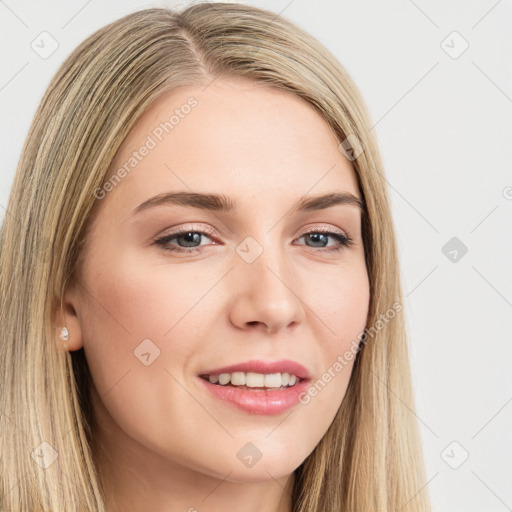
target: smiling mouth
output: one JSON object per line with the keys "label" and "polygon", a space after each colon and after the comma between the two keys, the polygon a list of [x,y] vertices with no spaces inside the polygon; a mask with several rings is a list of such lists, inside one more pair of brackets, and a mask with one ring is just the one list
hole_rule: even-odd
{"label": "smiling mouth", "polygon": [[[204,382],[204,390],[217,400],[216,404],[223,407],[226,403],[229,407],[233,406],[249,414],[268,415],[278,415],[291,408],[299,405],[302,397],[307,391],[311,378],[300,378],[290,379],[290,374],[286,373],[261,374],[248,372],[248,386],[244,381],[244,372],[233,372],[233,374],[225,373],[200,374],[196,377]],[[235,383],[230,382],[232,377]]]}

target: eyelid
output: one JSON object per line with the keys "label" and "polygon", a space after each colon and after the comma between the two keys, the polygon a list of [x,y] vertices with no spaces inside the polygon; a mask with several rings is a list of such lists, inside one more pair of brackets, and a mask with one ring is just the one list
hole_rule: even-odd
{"label": "eyelid", "polygon": [[[213,238],[217,237],[217,232],[212,228],[206,225],[202,226],[191,224],[186,224],[184,225],[180,225],[177,227],[173,227],[166,229],[164,233],[160,234],[154,238],[154,240],[165,237],[170,236],[174,236],[188,232],[202,232]],[[169,233],[165,233],[167,230]]]}
{"label": "eyelid", "polygon": [[326,231],[331,232],[335,232],[350,239],[352,238],[349,233],[345,230],[332,225],[326,225],[321,223],[319,224],[315,224],[306,226],[306,227],[301,229],[300,233],[303,233],[299,236],[302,236],[314,230],[318,230],[319,232]]}

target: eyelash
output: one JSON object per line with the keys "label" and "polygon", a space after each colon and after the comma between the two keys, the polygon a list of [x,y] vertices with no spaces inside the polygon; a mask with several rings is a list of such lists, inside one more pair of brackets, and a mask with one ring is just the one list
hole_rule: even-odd
{"label": "eyelash", "polygon": [[[154,243],[161,246],[163,250],[167,252],[178,253],[194,254],[201,251],[200,247],[182,248],[167,245],[169,241],[181,235],[191,233],[196,233],[213,238],[213,234],[207,231],[203,231],[186,228],[181,228],[176,231],[168,235],[154,240]],[[329,253],[334,252],[339,252],[353,245],[353,241],[349,236],[326,229],[320,228],[303,233],[298,239],[308,235],[320,233],[328,235],[338,240],[339,245],[329,248],[318,248],[320,252],[325,252]],[[310,247],[310,249],[317,249],[313,247]]]}

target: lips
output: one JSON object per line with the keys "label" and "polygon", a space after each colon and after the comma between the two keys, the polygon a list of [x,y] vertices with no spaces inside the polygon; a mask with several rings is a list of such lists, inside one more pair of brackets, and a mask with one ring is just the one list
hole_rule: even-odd
{"label": "lips", "polygon": [[246,372],[244,373],[251,372],[264,374],[281,373],[287,373],[292,374],[302,379],[310,379],[310,375],[307,369],[301,364],[295,361],[287,359],[275,361],[251,360],[222,367],[204,370],[199,373],[200,376],[218,375],[223,373]]}
{"label": "lips", "polygon": [[197,379],[206,391],[218,400],[218,404],[223,408],[225,404],[229,407],[234,407],[246,413],[261,415],[279,415],[301,403],[301,398],[306,394],[309,383],[309,379],[305,379],[288,388],[257,390],[247,390],[239,388],[235,386],[224,386],[210,383],[209,381],[198,377]]}

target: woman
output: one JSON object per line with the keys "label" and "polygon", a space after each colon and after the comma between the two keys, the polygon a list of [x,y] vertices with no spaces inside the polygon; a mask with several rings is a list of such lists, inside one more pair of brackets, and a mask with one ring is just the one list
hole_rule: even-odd
{"label": "woman", "polygon": [[1,510],[131,511],[220,510],[324,511],[429,511],[420,440],[414,415],[396,245],[382,166],[365,107],[356,86],[335,58],[310,35],[272,12],[237,4],[203,3],[177,13],[160,7],[132,13],[92,34],[63,63],[44,95],[25,143],[12,191],[1,239],[2,342],[1,361]]}

